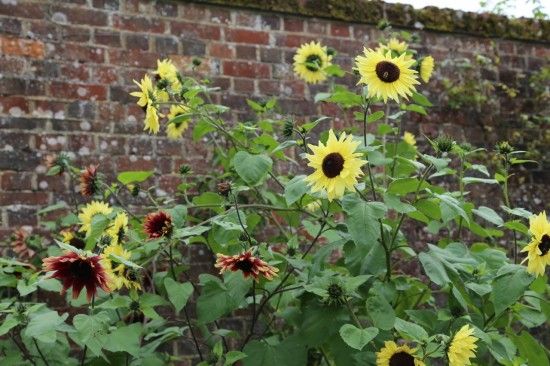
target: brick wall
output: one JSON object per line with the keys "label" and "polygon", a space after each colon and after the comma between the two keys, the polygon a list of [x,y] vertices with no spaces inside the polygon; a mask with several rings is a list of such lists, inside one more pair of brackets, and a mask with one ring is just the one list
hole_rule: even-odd
{"label": "brick wall", "polygon": [[[414,117],[407,121],[407,129],[432,135],[443,129],[458,138],[481,144],[504,138],[514,127],[514,121],[528,94],[525,78],[519,76],[536,70],[546,63],[550,54],[548,39],[549,23],[520,22],[501,19],[491,27],[483,16],[442,11],[442,17],[414,11],[409,7],[368,3],[374,10],[368,11],[363,7],[340,9],[338,2],[300,1],[294,6],[291,1],[183,1],[89,0],[55,1],[1,0],[0,8],[0,238],[19,225],[37,226],[38,222],[37,210],[49,204],[69,199],[69,192],[76,186],[58,177],[46,177],[45,155],[69,150],[80,164],[100,163],[102,171],[153,169],[162,174],[156,178],[161,189],[170,194],[178,182],[177,171],[181,163],[188,163],[197,171],[209,169],[204,163],[205,147],[191,142],[171,142],[161,137],[151,137],[142,132],[143,112],[128,94],[133,82],[154,66],[158,58],[170,57],[181,67],[189,65],[194,56],[204,60],[197,72],[212,79],[214,84],[222,88],[218,101],[235,109],[235,118],[249,115],[245,99],[277,95],[283,110],[305,117],[323,113],[335,116],[334,124],[345,124],[338,112],[311,103],[312,96],[323,87],[305,85],[293,76],[290,63],[296,47],[305,41],[319,40],[341,52],[337,61],[349,70],[352,56],[360,52],[364,45],[375,46],[380,33],[373,24],[385,13],[395,25],[417,29],[423,41],[418,45],[422,51],[432,53],[438,63],[449,57],[473,57],[474,53],[488,52],[493,41],[502,61],[497,76],[516,84],[524,96],[512,106],[502,105],[503,118],[488,140],[479,131],[479,115],[455,113],[451,117],[440,96],[441,85],[436,79],[425,91],[438,106],[430,117]],[[527,185],[517,195],[518,199],[529,199],[531,192],[540,193],[550,176],[545,169],[527,175]],[[446,75],[456,78],[456,70],[439,68],[437,78]],[[227,3],[234,6],[217,5],[212,3]],[[541,200],[533,205],[545,206]]]}

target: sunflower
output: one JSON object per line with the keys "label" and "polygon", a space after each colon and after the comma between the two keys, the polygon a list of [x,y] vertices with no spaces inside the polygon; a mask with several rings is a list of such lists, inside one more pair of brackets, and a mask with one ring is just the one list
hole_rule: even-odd
{"label": "sunflower", "polygon": [[[122,263],[116,263],[111,258],[110,263],[113,275],[113,279],[110,287],[114,290],[120,289],[123,287],[130,289],[141,290],[141,285],[138,280],[138,276],[135,270],[126,266]],[[103,253],[108,258],[112,254],[128,261],[131,257],[131,252],[124,249],[121,245],[112,244],[105,248]]]}
{"label": "sunflower", "polygon": [[106,232],[112,239],[112,244],[119,244],[123,241],[124,236],[128,229],[128,217],[125,212],[119,212],[116,216],[114,222],[107,228]]}
{"label": "sunflower", "polygon": [[416,356],[416,349],[412,349],[407,345],[398,346],[395,342],[391,341],[386,341],[383,348],[378,352],[376,354],[377,357],[376,362],[376,366],[425,366],[424,362]]}
{"label": "sunflower", "polygon": [[530,216],[530,225],[529,229],[532,236],[529,244],[522,249],[522,252],[527,252],[527,256],[524,261],[528,261],[527,271],[532,274],[539,276],[544,276],[546,265],[550,265],[550,223],[547,219],[546,213],[544,211],[536,215]]}
{"label": "sunflower", "polygon": [[100,181],[97,172],[98,165],[90,165],[83,170],[80,176],[80,191],[83,196],[92,196],[99,192],[99,187]]}
{"label": "sunflower", "polygon": [[167,59],[162,60],[157,60],[157,68],[154,73],[162,80],[166,80],[170,85],[172,89],[177,90],[181,85],[178,78],[178,72],[176,67],[171,60]]}
{"label": "sunflower", "polygon": [[50,257],[43,259],[43,267],[45,271],[55,271],[50,277],[58,279],[63,282],[63,287],[61,293],[63,296],[69,288],[72,287],[72,294],[73,300],[77,298],[84,287],[86,287],[88,303],[94,297],[99,287],[106,292],[110,292],[112,277],[109,264],[102,255],[83,255],[68,251],[63,255],[54,257]]}
{"label": "sunflower", "polygon": [[406,42],[400,41],[396,38],[391,38],[388,42],[387,44],[379,44],[379,47],[384,50],[389,50],[394,51],[400,53],[402,53],[406,51],[408,47],[408,45]]}
{"label": "sunflower", "polygon": [[171,234],[173,229],[171,216],[167,213],[163,211],[159,211],[157,212],[148,214],[145,218],[144,223],[144,230],[147,235],[149,239],[154,239],[164,237],[169,237]]}
{"label": "sunflower", "polygon": [[107,203],[98,201],[93,201],[82,208],[81,212],[78,216],[81,222],[81,227],[79,231],[88,233],[91,227],[92,220],[94,216],[99,214],[106,215],[110,214],[112,212],[112,208]]}
{"label": "sunflower", "polygon": [[137,104],[142,107],[146,108],[145,107],[155,102],[156,97],[155,92],[152,81],[147,74],[145,75],[139,84],[135,79],[134,82],[140,89],[140,91],[131,92],[130,95],[134,96],[138,98]]}
{"label": "sunflower", "polygon": [[159,119],[157,108],[152,105],[148,105],[146,109],[146,115],[145,119],[144,124],[145,125],[144,130],[148,130],[154,134],[157,134],[160,128]]}
{"label": "sunflower", "polygon": [[62,239],[61,241],[70,245],[78,249],[84,249],[86,244],[84,240],[81,238],[77,236],[73,232],[68,229],[65,229],[60,232]]}
{"label": "sunflower", "polygon": [[409,132],[405,132],[403,136],[403,141],[409,145],[414,147],[415,145],[416,147],[416,140],[415,135]]}
{"label": "sunflower", "polygon": [[420,76],[422,80],[425,83],[429,82],[430,79],[432,75],[434,68],[434,60],[432,56],[425,56],[420,62]]}
{"label": "sunflower", "polygon": [[447,355],[449,360],[449,366],[464,366],[471,365],[470,358],[475,357],[475,351],[477,348],[476,342],[478,338],[472,335],[474,330],[467,323],[455,334],[447,351]]}
{"label": "sunflower", "polygon": [[312,42],[304,44],[300,47],[294,57],[294,72],[301,78],[308,83],[314,84],[326,80],[327,76],[324,70],[327,66],[331,65],[331,57],[327,53],[327,47],[322,45],[318,42]]}
{"label": "sunflower", "polygon": [[252,277],[257,281],[261,275],[268,280],[271,280],[277,276],[278,268],[271,266],[261,259],[254,257],[250,251],[247,251],[238,255],[228,256],[230,255],[217,254],[217,258],[215,266],[216,268],[220,268],[220,274],[228,270],[233,272],[241,270],[245,278]]}
{"label": "sunflower", "polygon": [[[169,123],[166,130],[168,138],[174,140],[179,139],[189,126],[189,117],[174,123]],[[174,118],[180,115],[184,114],[189,113],[189,108],[185,106],[181,105],[172,105],[169,113],[167,116],[169,121]]]}
{"label": "sunflower", "polygon": [[349,190],[354,190],[354,185],[357,184],[357,178],[363,174],[360,167],[367,162],[359,157],[363,154],[354,152],[361,142],[353,141],[353,136],[343,133],[338,140],[331,129],[325,146],[320,141],[318,146],[308,145],[314,154],[307,154],[306,156],[309,161],[308,165],[316,170],[305,179],[311,186],[312,193],[323,190],[326,191],[328,199],[332,201],[335,198],[342,198],[346,188]]}
{"label": "sunflower", "polygon": [[384,53],[364,48],[364,56],[356,56],[356,68],[359,72],[361,77],[359,83],[367,84],[368,88],[368,97],[373,97],[382,98],[385,103],[389,97],[397,102],[400,96],[406,99],[416,90],[414,85],[419,83],[417,79],[416,71],[410,68],[415,61],[412,59],[407,59],[404,54],[397,57],[392,57],[391,52]]}

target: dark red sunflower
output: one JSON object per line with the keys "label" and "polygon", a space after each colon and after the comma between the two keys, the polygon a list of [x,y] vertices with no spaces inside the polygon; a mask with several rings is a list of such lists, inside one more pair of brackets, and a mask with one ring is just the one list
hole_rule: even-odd
{"label": "dark red sunflower", "polygon": [[217,254],[217,258],[215,266],[216,268],[220,268],[220,274],[229,270],[234,272],[239,270],[242,271],[245,278],[252,276],[257,281],[260,275],[271,281],[277,275],[278,269],[268,264],[264,261],[258,258],[254,257],[250,251],[247,251],[238,255],[228,256],[230,255]]}
{"label": "dark red sunflower", "polygon": [[97,165],[90,165],[83,170],[80,176],[80,191],[83,196],[91,196],[99,191],[99,178],[97,174]]}
{"label": "dark red sunflower", "polygon": [[144,221],[144,230],[147,235],[149,239],[154,239],[162,237],[169,237],[171,234],[173,229],[171,216],[167,213],[163,211],[159,211],[157,212],[148,214]]}
{"label": "dark red sunflower", "polygon": [[43,267],[45,271],[55,271],[50,277],[58,279],[63,282],[63,288],[60,294],[64,295],[69,288],[72,287],[72,295],[73,299],[77,298],[84,287],[86,287],[88,303],[95,295],[99,287],[106,292],[110,292],[110,286],[111,276],[108,269],[109,267],[102,256],[97,255],[83,256],[73,252],[67,252],[63,255],[55,257],[50,257],[43,259]]}
{"label": "dark red sunflower", "polygon": [[18,258],[25,260],[34,257],[35,251],[28,247],[27,243],[27,239],[31,233],[22,227],[20,227],[14,231],[14,239],[11,243],[11,248],[14,253],[17,254]]}

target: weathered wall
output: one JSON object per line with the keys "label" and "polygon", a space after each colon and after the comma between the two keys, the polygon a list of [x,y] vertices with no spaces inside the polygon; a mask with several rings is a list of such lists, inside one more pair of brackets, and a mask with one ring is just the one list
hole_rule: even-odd
{"label": "weathered wall", "polygon": [[[442,130],[475,143],[486,144],[488,137],[480,129],[480,123],[494,124],[488,139],[493,141],[504,138],[517,127],[514,121],[529,95],[526,79],[520,77],[540,68],[550,57],[549,22],[513,21],[497,17],[431,9],[416,12],[411,7],[359,1],[289,1],[205,0],[195,2],[181,1],[91,0],[54,1],[4,0],[0,5],[0,237],[18,225],[38,225],[37,210],[49,204],[68,199],[70,190],[76,188],[67,180],[45,176],[44,158],[48,154],[70,150],[81,164],[100,163],[102,171],[153,169],[164,176],[156,178],[161,189],[170,194],[179,181],[177,170],[183,162],[200,171],[203,165],[204,147],[190,142],[170,142],[161,137],[151,137],[142,132],[143,112],[128,94],[134,80],[155,66],[157,58],[170,57],[180,66],[188,66],[194,56],[204,60],[199,72],[211,78],[223,91],[218,101],[234,108],[241,117],[248,114],[245,97],[279,96],[282,109],[300,116],[308,116],[324,113],[336,116],[335,123],[343,124],[336,111],[313,105],[311,98],[320,87],[308,86],[293,76],[290,64],[296,48],[305,41],[318,40],[339,50],[338,62],[347,68],[351,68],[351,58],[362,50],[363,45],[375,46],[380,33],[373,24],[384,15],[395,25],[418,30],[422,40],[417,46],[424,52],[433,54],[439,64],[446,58],[473,57],[475,53],[490,53],[493,41],[502,61],[493,77],[515,84],[522,94],[516,101],[501,105],[503,119],[485,121],[480,113],[449,113],[441,94],[441,83],[436,80],[425,89],[437,106],[431,117],[417,117],[407,122],[408,130],[432,135]],[[534,175],[527,175],[526,194],[543,191],[549,175],[547,170],[540,170]],[[456,77],[456,70],[440,68],[436,76]]]}

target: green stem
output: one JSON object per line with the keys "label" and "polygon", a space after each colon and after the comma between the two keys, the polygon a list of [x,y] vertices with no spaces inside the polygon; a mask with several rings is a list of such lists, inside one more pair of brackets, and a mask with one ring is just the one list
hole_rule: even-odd
{"label": "green stem", "polygon": [[349,311],[351,316],[358,328],[363,329],[363,327],[360,321],[356,315],[350,303],[346,297],[345,302],[347,307]]}

